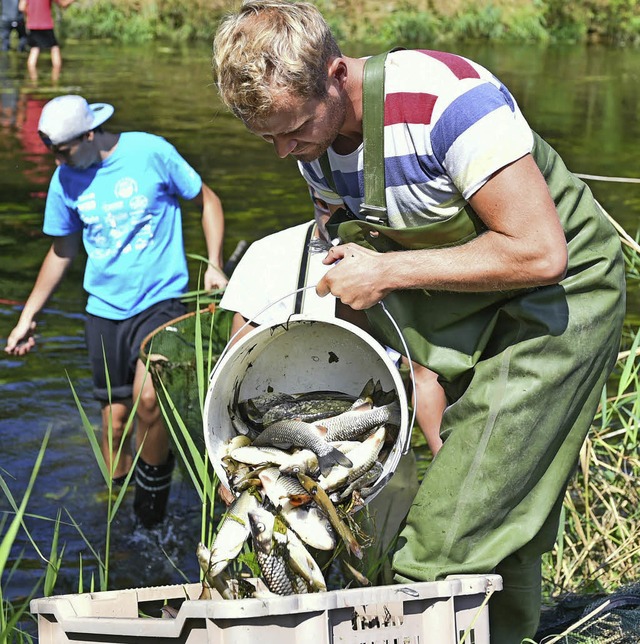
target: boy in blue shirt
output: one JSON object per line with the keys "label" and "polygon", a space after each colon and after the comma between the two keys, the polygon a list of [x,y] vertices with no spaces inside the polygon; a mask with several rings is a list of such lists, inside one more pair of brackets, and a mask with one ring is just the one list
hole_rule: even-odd
{"label": "boy in blue shirt", "polygon": [[[151,379],[139,357],[141,342],[150,332],[186,311],[180,298],[187,289],[188,275],[183,243],[181,211],[178,198],[196,201],[202,209],[202,223],[209,263],[204,279],[205,289],[222,288],[228,282],[221,269],[224,216],[220,200],[167,140],[144,132],[110,133],[100,127],[115,111],[111,105],[100,103],[90,105],[80,95],[59,96],[45,105],[39,123],[39,135],[55,156],[57,165],[47,194],[43,231],[54,239],[18,322],[8,338],[6,352],[22,356],[34,346],[35,317],[57,287],[77,253],[81,239],[87,254],[83,288],[88,292],[86,335],[94,382],[94,395],[102,404],[102,452],[115,482],[123,481],[132,464],[132,455],[126,448],[116,460],[117,450],[125,437],[125,426],[134,401],[140,396],[136,413],[137,447],[143,446],[135,472],[136,488],[134,508],[140,521],[149,528],[164,518],[174,461]],[[105,354],[112,397],[108,396],[104,365]],[[113,442],[109,448],[108,426],[112,426]]]}

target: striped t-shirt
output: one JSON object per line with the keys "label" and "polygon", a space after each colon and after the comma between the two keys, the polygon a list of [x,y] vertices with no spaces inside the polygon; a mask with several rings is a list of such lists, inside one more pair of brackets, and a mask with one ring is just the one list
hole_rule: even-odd
{"label": "striped t-shirt", "polygon": [[[390,226],[400,228],[447,219],[463,208],[471,196],[498,170],[529,153],[533,146],[533,134],[512,96],[504,85],[485,68],[461,56],[437,51],[404,50],[388,54],[386,62],[384,136],[386,198]],[[330,147],[328,154],[335,185],[340,195],[335,194],[322,174],[319,161],[298,164],[305,179],[327,203],[345,205],[357,215],[364,196],[362,146],[349,155],[338,155]]]}

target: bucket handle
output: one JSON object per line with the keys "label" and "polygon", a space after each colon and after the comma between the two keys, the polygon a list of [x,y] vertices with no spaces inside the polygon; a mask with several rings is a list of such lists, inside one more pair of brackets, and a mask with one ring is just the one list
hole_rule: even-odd
{"label": "bucket handle", "polygon": [[[413,389],[414,404],[412,406],[412,413],[411,422],[404,445],[402,445],[402,454],[406,454],[410,450],[411,442],[412,430],[415,424],[418,394],[415,384],[415,376],[410,352],[402,332],[397,323],[382,301],[377,302],[382,308],[385,314],[391,322],[398,335],[403,347],[408,363]],[[211,381],[216,373],[218,366],[232,345],[233,340],[248,326],[253,323],[261,315],[274,305],[300,292],[310,289],[316,289],[316,284],[299,288],[283,296],[272,302],[256,313],[239,328],[229,340],[220,355],[209,376],[209,381]]]}

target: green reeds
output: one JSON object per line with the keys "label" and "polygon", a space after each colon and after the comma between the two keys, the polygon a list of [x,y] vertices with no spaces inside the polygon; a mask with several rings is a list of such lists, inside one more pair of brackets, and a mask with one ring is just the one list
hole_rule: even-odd
{"label": "green reeds", "polygon": [[589,435],[581,451],[579,468],[566,493],[564,507],[564,525],[553,552],[545,558],[544,575],[547,595],[551,597],[570,592],[591,593],[610,592],[617,587],[640,580],[640,494],[637,483],[640,472],[640,455],[638,445],[638,421],[640,417],[639,372],[638,348],[640,344],[640,332],[637,332],[629,351],[621,354],[613,379],[617,381],[612,395],[603,394],[602,401]]}
{"label": "green reeds", "polygon": [[[44,576],[35,586],[27,598],[17,604],[4,599],[4,587],[0,583],[0,641],[9,644],[15,642],[32,642],[32,638],[20,628],[19,624],[28,614],[29,603],[39,589],[41,584],[45,580],[45,589],[52,589],[52,582],[56,576],[62,556],[57,553],[57,540],[59,528],[59,517],[55,527],[50,559],[47,563],[47,570]],[[6,531],[4,529],[8,515],[4,515],[0,528],[4,535],[0,544],[0,579],[4,579],[5,571],[9,558],[10,553],[21,528],[25,531],[38,553],[42,556],[24,523],[28,502],[45,454],[51,432],[50,427],[46,433],[35,461],[29,481],[19,506],[17,504],[4,477],[0,473],[0,486],[14,513]],[[21,555],[14,564],[11,573],[20,567]]]}

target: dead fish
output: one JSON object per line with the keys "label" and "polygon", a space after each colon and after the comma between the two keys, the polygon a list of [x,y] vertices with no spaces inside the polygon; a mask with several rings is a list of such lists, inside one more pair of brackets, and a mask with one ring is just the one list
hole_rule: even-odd
{"label": "dead fish", "polygon": [[384,427],[380,427],[356,448],[349,452],[349,457],[352,462],[352,467],[348,468],[341,466],[337,466],[332,468],[328,475],[321,475],[318,480],[321,487],[327,492],[331,492],[342,486],[346,485],[350,482],[360,477],[374,465],[384,443],[386,433]]}
{"label": "dead fish", "polygon": [[287,393],[273,391],[242,401],[238,402],[238,408],[241,414],[246,418],[256,422],[262,422],[262,416],[271,408],[282,403],[295,400],[295,396]]}
{"label": "dead fish", "polygon": [[319,468],[322,474],[327,475],[333,465],[338,464],[349,467],[353,464],[344,454],[330,445],[323,437],[324,429],[302,421],[294,420],[283,420],[268,426],[255,440],[253,445],[258,446],[274,445],[286,449],[294,445],[309,449],[317,455]]}
{"label": "dead fish", "polygon": [[350,482],[348,486],[338,495],[337,500],[338,502],[346,500],[356,491],[360,492],[361,495],[365,497],[371,493],[373,484],[379,479],[383,471],[383,467],[381,463],[376,461],[370,469],[359,477]]}
{"label": "dead fish", "polygon": [[328,518],[320,508],[315,505],[308,506],[297,506],[282,510],[282,514],[284,519],[288,524],[291,530],[296,533],[299,538],[310,547],[319,550],[327,551],[335,549],[336,545],[336,539],[335,532]]}
{"label": "dead fish", "polygon": [[232,458],[240,462],[250,465],[265,465],[269,464],[279,466],[285,463],[290,455],[285,451],[276,447],[264,446],[247,445],[234,450],[229,454]]}
{"label": "dead fish", "polygon": [[289,563],[293,571],[298,573],[307,583],[311,591],[319,592],[323,592],[327,590],[326,582],[320,568],[315,560],[307,550],[301,540],[295,532],[290,529],[286,531],[287,541],[287,547],[289,554]]}
{"label": "dead fish", "polygon": [[265,465],[270,464],[278,466],[282,472],[295,474],[298,471],[309,473],[315,472],[318,468],[318,460],[316,455],[312,451],[307,449],[297,450],[291,453],[276,447],[248,445],[233,451],[231,455],[235,460],[251,465]]}
{"label": "dead fish", "polygon": [[254,428],[249,426],[241,417],[239,413],[237,413],[230,407],[228,407],[228,413],[233,429],[239,434],[243,436],[247,436],[250,440],[254,440],[259,435],[259,431]]}
{"label": "dead fish", "polygon": [[275,517],[269,512],[260,508],[256,508],[248,514],[255,555],[265,582],[270,591],[279,595],[288,595],[302,593],[308,593],[308,583],[292,569],[288,561],[289,554],[285,537],[278,538],[274,532],[274,525]]}
{"label": "dead fish", "polygon": [[315,424],[327,428],[326,441],[351,440],[378,426],[395,421],[399,418],[399,407],[397,403],[371,408],[367,405],[345,412],[337,416],[319,421]]}
{"label": "dead fish", "polygon": [[178,614],[178,609],[170,605],[166,604],[160,608],[162,614],[161,617],[164,618],[175,619]]}
{"label": "dead fish", "polygon": [[227,566],[230,561],[236,558],[250,534],[250,528],[247,513],[259,507],[261,503],[254,488],[244,491],[228,509],[220,523],[211,548],[211,554],[209,558],[209,572],[212,578],[218,576]]}
{"label": "dead fish", "polygon": [[266,495],[274,506],[279,509],[288,509],[312,501],[310,494],[307,492],[298,479],[281,473],[277,467],[271,467],[263,470],[259,473],[259,478],[262,484],[263,489]]}
{"label": "dead fish", "polygon": [[275,406],[268,410],[262,417],[262,423],[265,428],[276,422],[293,418],[309,422],[337,415],[346,411],[351,407],[353,401],[338,399],[297,399],[292,401],[288,401]]}
{"label": "dead fish", "polygon": [[199,599],[211,599],[210,589],[213,588],[225,599],[233,599],[233,594],[222,575],[223,574],[211,575],[212,565],[212,552],[201,542],[197,545],[196,554],[198,562],[204,574],[204,578],[205,582]]}
{"label": "dead fish", "polygon": [[320,486],[317,482],[310,477],[299,472],[297,476],[304,488],[313,496],[314,500],[326,514],[335,530],[343,540],[350,552],[360,559],[364,556],[361,548],[355,537],[347,525],[339,516],[336,509],[324,490]]}

